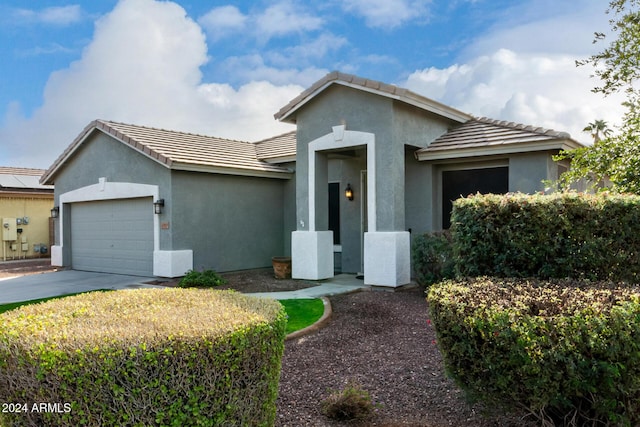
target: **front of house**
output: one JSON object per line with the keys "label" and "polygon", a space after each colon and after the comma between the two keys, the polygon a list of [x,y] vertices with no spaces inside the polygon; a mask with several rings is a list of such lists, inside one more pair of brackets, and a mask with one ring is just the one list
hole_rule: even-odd
{"label": "front of house", "polygon": [[511,191],[534,192],[542,189],[542,180],[555,180],[563,167],[551,159],[560,150],[580,147],[568,134],[474,117],[404,89],[333,71],[282,108],[274,117],[296,125],[296,131],[254,144],[104,121],[93,121],[46,172],[41,182],[55,185],[55,203],[60,213],[57,222],[56,245],[52,247],[52,263],[80,269],[177,278],[190,269],[237,270],[270,266],[272,256],[291,255],[294,278],[318,280],[332,277],[338,271],[363,274],[366,284],[395,287],[409,283],[411,276],[410,254],[411,236],[448,227],[452,199],[478,191],[500,193]]}

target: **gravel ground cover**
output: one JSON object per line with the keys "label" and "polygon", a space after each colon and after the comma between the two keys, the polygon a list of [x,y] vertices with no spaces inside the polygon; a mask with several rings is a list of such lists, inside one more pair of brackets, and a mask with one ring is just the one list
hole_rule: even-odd
{"label": "gravel ground cover", "polygon": [[522,416],[493,413],[479,405],[469,405],[456,385],[444,375],[442,359],[437,346],[434,328],[428,324],[428,307],[419,289],[394,292],[370,291],[331,297],[333,315],[326,327],[317,332],[286,343],[278,404],[277,427],[353,425],[329,420],[320,412],[320,402],[329,395],[330,390],[342,390],[348,381],[354,381],[371,394],[373,401],[379,405],[373,417],[355,424],[363,426],[420,426],[429,427],[452,426],[522,426],[535,424]]}
{"label": "gravel ground cover", "polygon": [[[279,397],[277,403],[277,427],[396,426],[431,427],[451,426],[462,427],[519,427],[537,425],[524,414],[505,414],[467,403],[460,389],[444,374],[442,358],[437,346],[435,331],[429,323],[428,307],[421,290],[415,288],[397,291],[366,291],[330,297],[333,313],[325,327],[308,335],[287,341],[283,358]],[[321,413],[321,403],[333,390],[342,390],[349,381],[355,382],[371,394],[373,400],[378,406],[371,418],[356,423],[331,421]],[[225,273],[228,283],[225,287],[244,292],[287,291],[314,285],[296,280],[276,280],[270,268],[243,272]],[[25,265],[0,263],[0,278],[52,270],[45,263],[32,262]],[[175,285],[178,280],[166,280],[162,285]]]}

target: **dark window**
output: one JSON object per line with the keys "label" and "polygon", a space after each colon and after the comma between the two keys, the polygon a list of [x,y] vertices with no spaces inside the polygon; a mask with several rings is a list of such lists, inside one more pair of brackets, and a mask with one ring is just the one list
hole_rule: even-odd
{"label": "dark window", "polygon": [[328,229],[333,231],[333,241],[336,245],[340,244],[341,239],[340,238],[340,183],[329,183],[328,200]]}
{"label": "dark window", "polygon": [[450,229],[451,221],[450,223],[453,201],[458,198],[477,193],[486,194],[504,194],[508,192],[508,167],[495,167],[489,168],[448,171],[443,171],[442,176],[442,191],[443,195],[442,210],[442,215],[443,229]]}

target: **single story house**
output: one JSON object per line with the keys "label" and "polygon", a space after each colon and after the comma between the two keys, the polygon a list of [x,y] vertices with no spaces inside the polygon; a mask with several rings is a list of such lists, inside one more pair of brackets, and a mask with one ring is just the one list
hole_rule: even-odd
{"label": "single story house", "polygon": [[79,269],[177,278],[190,269],[238,270],[269,266],[273,256],[291,255],[294,278],[317,280],[332,277],[336,271],[364,274],[365,284],[394,287],[410,282],[410,236],[448,227],[452,199],[475,192],[540,191],[544,180],[555,180],[565,167],[551,160],[554,153],[582,146],[565,133],[476,117],[399,87],[333,71],[310,87],[276,113],[275,119],[296,125],[296,131],[254,143],[237,141],[98,120],[89,124],[44,174],[42,184],[55,185],[55,203],[59,213],[52,263]]}
{"label": "single story house", "polygon": [[2,249],[0,255],[2,260],[24,259],[29,258],[48,256],[50,243],[53,243],[53,224],[50,220],[50,212],[53,207],[54,191],[53,186],[40,184],[39,180],[45,171],[41,169],[10,167],[0,167],[0,212]]}

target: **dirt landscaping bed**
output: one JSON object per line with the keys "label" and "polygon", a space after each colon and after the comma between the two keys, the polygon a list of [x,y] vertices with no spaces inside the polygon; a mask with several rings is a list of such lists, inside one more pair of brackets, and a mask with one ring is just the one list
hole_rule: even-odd
{"label": "dirt landscaping bed", "polygon": [[40,259],[13,260],[5,261],[0,261],[0,278],[4,278],[32,274],[55,271],[59,270],[61,268],[52,266],[50,258],[44,258]]}
{"label": "dirt landscaping bed", "polygon": [[[469,405],[459,389],[444,373],[442,358],[437,346],[435,331],[429,323],[428,307],[421,291],[415,288],[396,292],[368,291],[330,297],[333,313],[325,327],[315,333],[287,341],[285,345],[277,410],[276,426],[281,427],[396,426],[430,427],[458,426],[473,427],[519,427],[536,424],[531,420],[522,418],[524,414],[518,416],[494,413],[479,405]],[[356,424],[332,421],[321,413],[320,404],[334,390],[341,390],[350,381],[355,381],[371,394],[374,403],[379,405],[373,417]],[[286,291],[314,285],[303,281],[274,279],[271,268],[223,274],[229,283],[224,287],[244,292]],[[27,265],[12,264],[10,268],[0,263],[0,275],[32,274],[53,269],[37,262],[31,262]],[[177,279],[158,284],[177,284]]]}

